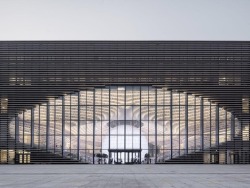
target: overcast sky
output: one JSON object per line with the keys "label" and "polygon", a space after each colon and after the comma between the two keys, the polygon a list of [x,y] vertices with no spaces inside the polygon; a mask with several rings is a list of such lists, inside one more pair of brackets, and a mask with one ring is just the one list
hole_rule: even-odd
{"label": "overcast sky", "polygon": [[250,40],[250,0],[0,0],[0,40]]}

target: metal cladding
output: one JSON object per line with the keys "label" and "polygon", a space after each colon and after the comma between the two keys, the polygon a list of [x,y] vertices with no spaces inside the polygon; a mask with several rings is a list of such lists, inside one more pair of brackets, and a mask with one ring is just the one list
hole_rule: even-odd
{"label": "metal cladding", "polygon": [[[219,116],[220,108],[230,113],[240,122],[241,127],[240,132],[236,140],[231,140],[223,150],[226,154],[232,152],[238,163],[250,163],[249,126],[250,61],[250,41],[244,41],[0,41],[0,148],[2,153],[9,150],[16,150],[14,155],[18,155],[17,146],[22,148],[22,143],[16,143],[15,136],[11,135],[9,126],[11,122],[19,120],[15,119],[26,110],[30,110],[30,114],[39,105],[47,104],[52,99],[74,95],[79,92],[114,87],[134,87],[141,86],[156,88],[152,90],[164,89],[172,93],[180,93],[201,98],[216,106],[217,128],[221,124]],[[112,123],[112,127],[117,127],[121,124],[125,124],[123,119],[108,119],[106,123]],[[127,121],[132,125],[136,123],[138,127],[145,127],[145,123],[137,119]],[[23,150],[22,154],[31,152],[35,146],[31,144],[29,150]],[[214,153],[221,150],[213,147],[213,157],[216,158]],[[65,116],[65,106],[62,102],[61,107]],[[206,114],[200,113],[201,122]],[[185,119],[188,120],[188,115],[184,113]],[[188,98],[186,104],[179,104],[188,106]],[[66,125],[64,120],[61,125]],[[214,131],[219,132],[219,128]],[[203,105],[202,101],[199,106]]]}

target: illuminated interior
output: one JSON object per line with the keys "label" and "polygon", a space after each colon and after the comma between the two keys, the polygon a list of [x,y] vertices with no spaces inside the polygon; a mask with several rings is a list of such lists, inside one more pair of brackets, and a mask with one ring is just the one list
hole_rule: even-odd
{"label": "illuminated interior", "polygon": [[[31,147],[33,138],[34,147],[47,150],[69,158],[76,159],[89,163],[97,163],[96,153],[104,153],[115,160],[118,158],[109,153],[109,149],[121,149],[125,150],[134,149],[141,150],[140,162],[145,162],[145,157],[148,153],[152,162],[163,162],[176,157],[218,146],[233,139],[240,131],[240,122],[235,118],[233,114],[207,99],[200,96],[184,92],[149,86],[109,86],[101,88],[96,88],[92,90],[86,90],[62,96],[58,98],[49,99],[48,102],[38,105],[32,109],[26,110],[16,116],[10,124],[9,129],[12,136],[16,135],[17,140]],[[124,161],[132,161],[132,154],[129,158],[126,151],[121,153],[119,157]],[[135,154],[133,158],[140,157]],[[34,129],[30,128],[34,125]]]}

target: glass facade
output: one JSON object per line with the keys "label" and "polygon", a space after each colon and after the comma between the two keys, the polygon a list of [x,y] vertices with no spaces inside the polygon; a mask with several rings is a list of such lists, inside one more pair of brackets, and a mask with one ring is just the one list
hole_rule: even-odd
{"label": "glass facade", "polygon": [[[203,163],[228,163],[232,160],[229,150],[219,149],[226,143],[231,141],[241,133],[241,126],[238,120],[232,113],[225,110],[217,104],[213,103],[207,98],[192,94],[175,90],[170,90],[166,87],[141,86],[119,85],[111,85],[113,86],[100,87],[73,93],[50,99],[45,103],[40,104],[33,108],[18,114],[11,122],[9,126],[9,131],[12,137],[14,137],[17,143],[24,143],[26,147],[37,148],[68,158],[78,160],[82,162],[98,164],[99,163],[164,163],[180,157],[202,152],[204,153],[203,158]],[[219,155],[221,160],[219,161],[214,158]],[[100,155],[107,156],[100,160]],[[216,155],[212,153],[219,151]]]}

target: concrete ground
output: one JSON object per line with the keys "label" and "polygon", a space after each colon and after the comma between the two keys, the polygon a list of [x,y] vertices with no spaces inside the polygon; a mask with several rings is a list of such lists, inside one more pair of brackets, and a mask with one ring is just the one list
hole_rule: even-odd
{"label": "concrete ground", "polygon": [[80,187],[87,188],[91,187],[96,188],[132,188],[136,187],[147,188],[151,187],[155,188],[182,187],[195,187],[199,188],[206,187],[238,187],[236,188],[250,187],[250,165],[175,165],[172,164],[168,165],[0,165],[0,188],[11,187],[19,187],[28,188],[32,187],[47,188],[52,187],[57,188],[64,188]]}

